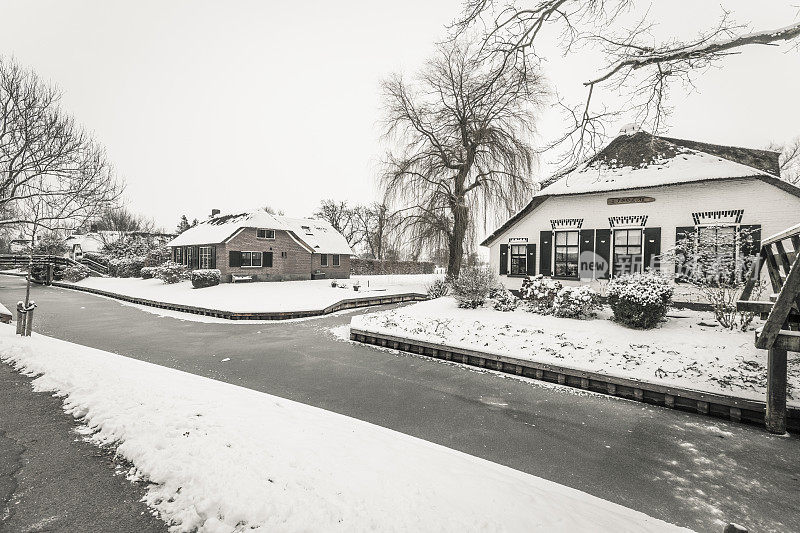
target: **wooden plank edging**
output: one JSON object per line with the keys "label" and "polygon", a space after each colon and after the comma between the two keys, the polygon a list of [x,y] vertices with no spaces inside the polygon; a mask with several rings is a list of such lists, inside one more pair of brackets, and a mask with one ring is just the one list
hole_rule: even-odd
{"label": "wooden plank edging", "polygon": [[[85,292],[146,306],[231,320],[283,320],[321,316],[348,309],[396,303],[412,302],[426,300],[428,295],[413,292],[379,296],[367,296],[341,300],[330,305],[323,309],[273,312],[237,312],[163,302],[130,296],[95,288],[54,281],[52,286]],[[1,273],[0,274],[13,275],[21,275],[16,273]]]}
{"label": "wooden plank edging", "polygon": [[[733,421],[764,424],[765,402],[729,395],[666,385],[656,383],[517,358],[510,356],[495,354],[368,331],[350,327],[350,340],[420,355],[447,360],[569,386],[647,403],[718,417],[727,418]],[[800,409],[789,407],[787,427],[794,431],[800,431]]]}

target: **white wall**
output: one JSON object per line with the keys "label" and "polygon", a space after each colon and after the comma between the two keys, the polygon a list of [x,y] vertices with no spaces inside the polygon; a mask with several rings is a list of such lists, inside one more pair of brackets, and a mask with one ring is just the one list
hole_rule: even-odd
{"label": "white wall", "polygon": [[[539,239],[540,231],[552,229],[550,219],[583,218],[582,228],[593,229],[610,228],[608,217],[647,215],[646,227],[661,227],[661,252],[665,252],[675,247],[675,227],[694,226],[692,212],[744,209],[741,224],[760,224],[762,228],[762,239],[800,222],[800,199],[774,186],[755,178],[683,184],[662,187],[555,197],[550,198],[498,237],[490,247],[490,263],[493,270],[499,273],[499,247],[514,238],[527,238],[529,243],[537,243],[537,274],[540,251]],[[607,197],[647,196],[655,198],[654,202],[637,204],[607,205]],[[518,289],[521,285],[521,278],[502,275],[501,280],[509,289]]]}

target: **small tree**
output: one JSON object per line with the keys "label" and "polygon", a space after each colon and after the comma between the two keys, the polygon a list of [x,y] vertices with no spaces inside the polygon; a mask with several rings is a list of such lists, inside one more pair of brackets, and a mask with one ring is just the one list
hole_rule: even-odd
{"label": "small tree", "polygon": [[[697,287],[712,308],[716,319],[724,328],[746,330],[754,318],[754,313],[738,311],[736,305],[748,276],[752,273],[754,264],[757,260],[756,239],[753,231],[743,228],[737,232],[732,226],[709,226],[689,233],[678,239],[674,248],[663,255],[662,260],[671,261],[676,264],[676,276],[678,280],[689,283]],[[759,278],[752,294],[758,299],[766,286]]]}
{"label": "small tree", "polygon": [[182,233],[192,227],[186,215],[182,214],[180,219],[175,231],[178,235]]}

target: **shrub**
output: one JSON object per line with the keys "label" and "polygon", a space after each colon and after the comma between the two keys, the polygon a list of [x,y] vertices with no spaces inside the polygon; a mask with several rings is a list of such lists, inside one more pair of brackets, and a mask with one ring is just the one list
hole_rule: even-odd
{"label": "shrub", "polygon": [[630,327],[648,329],[657,325],[665,316],[670,306],[673,293],[673,289],[665,278],[657,274],[648,272],[643,274],[624,275],[609,282],[607,292],[611,308],[617,321]]}
{"label": "shrub", "polygon": [[491,290],[497,286],[497,284],[494,273],[491,269],[484,267],[468,267],[463,269],[457,278],[451,281],[451,288],[459,307],[466,308],[476,308],[482,306],[489,296]]}
{"label": "shrub", "polygon": [[151,279],[155,277],[157,272],[157,267],[153,267],[148,266],[141,268],[141,278],[144,279]]}
{"label": "shrub", "polygon": [[89,276],[89,270],[87,266],[80,264],[75,265],[71,265],[66,267],[63,272],[63,279],[72,282],[77,282],[83,280]]}
{"label": "shrub", "polygon": [[107,255],[97,252],[83,252],[83,258],[87,259],[100,264],[107,267],[109,266],[109,258]]}
{"label": "shrub", "polygon": [[517,297],[513,295],[510,291],[504,288],[501,288],[496,291],[492,297],[492,306],[495,310],[507,312],[515,310],[519,302]]}
{"label": "shrub", "polygon": [[450,290],[447,280],[443,278],[438,278],[428,285],[426,288],[427,295],[429,299],[434,299],[442,297],[447,296]]}
{"label": "shrub", "polygon": [[172,256],[171,248],[164,246],[160,246],[150,250],[144,258],[144,263],[146,267],[154,267],[163,264],[163,263],[171,260]]}
{"label": "shrub", "polygon": [[132,277],[141,277],[141,270],[145,265],[143,257],[133,256],[135,257],[128,257],[111,259],[109,262],[109,274],[113,277],[127,278]]}
{"label": "shrub", "polygon": [[190,278],[193,288],[202,288],[219,285],[221,277],[221,273],[219,269],[199,269],[191,271]]}
{"label": "shrub", "polygon": [[599,298],[598,294],[591,288],[587,285],[583,285],[576,287],[562,287],[558,292],[553,303],[553,315],[565,318],[587,318],[593,315],[592,311],[600,307]]}
{"label": "shrub", "polygon": [[155,277],[162,280],[165,284],[173,284],[183,280],[188,279],[189,272],[185,266],[172,261],[168,261],[156,268]]}
{"label": "shrub", "polygon": [[529,302],[529,310],[536,313],[548,314],[552,312],[556,297],[562,288],[562,284],[558,281],[550,278],[546,278],[541,274],[530,278],[526,277],[523,281],[521,289],[521,294],[523,299]]}

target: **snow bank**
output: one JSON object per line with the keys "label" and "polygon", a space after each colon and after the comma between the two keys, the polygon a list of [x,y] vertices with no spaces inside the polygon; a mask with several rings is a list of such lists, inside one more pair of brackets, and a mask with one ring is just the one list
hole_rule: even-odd
{"label": "snow bank", "polygon": [[[458,309],[453,298],[441,298],[387,311],[356,316],[351,319],[351,326],[358,329],[486,352],[615,376],[723,394],[731,394],[750,399],[763,401],[766,390],[766,351],[755,349],[753,332],[736,332],[700,325],[714,323],[713,314],[690,311],[671,312],[667,322],[652,330],[630,329],[610,320],[611,312],[605,307],[594,320],[577,320],[534,314],[520,308],[513,312],[501,312],[490,309]],[[790,399],[800,389],[800,365],[789,364]]]}
{"label": "snow bank", "polygon": [[118,453],[133,463],[140,474],[153,482],[145,500],[179,531],[223,532],[242,531],[570,531],[659,532],[685,530],[571,488],[374,425],[281,398],[118,355],[34,334],[31,338],[16,337],[11,326],[0,326],[0,357],[33,374],[43,374],[33,382],[37,391],[53,391],[64,397],[65,409],[95,430],[92,439],[97,444],[118,443]]}
{"label": "snow bank", "polygon": [[[418,292],[424,293],[427,285],[440,275],[401,275],[355,276],[350,279],[336,281],[345,287],[331,287],[331,280],[287,281],[283,282],[227,283],[195,290],[188,281],[168,285],[157,279],[89,277],[75,284],[129,296],[168,303],[245,313],[319,310],[342,300],[374,296]],[[357,280],[360,284],[360,291],[354,291],[352,287]]]}

